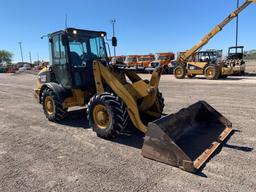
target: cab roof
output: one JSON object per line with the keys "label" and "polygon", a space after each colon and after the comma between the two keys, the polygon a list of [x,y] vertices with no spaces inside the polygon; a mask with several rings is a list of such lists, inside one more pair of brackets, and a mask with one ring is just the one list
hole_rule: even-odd
{"label": "cab roof", "polygon": [[71,33],[76,30],[78,33],[79,31],[82,32],[90,34],[104,34],[105,37],[106,33],[107,32],[101,31],[85,30],[84,29],[72,28],[65,28],[67,29],[63,29],[49,34],[48,36],[52,36],[56,34],[63,33]]}
{"label": "cab roof", "polygon": [[231,46],[233,47],[229,47],[229,49],[242,48],[244,48],[244,46]]}

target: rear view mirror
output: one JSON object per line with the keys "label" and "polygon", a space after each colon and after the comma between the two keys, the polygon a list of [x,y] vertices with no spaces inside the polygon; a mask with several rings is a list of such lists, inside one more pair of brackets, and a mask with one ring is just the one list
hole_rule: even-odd
{"label": "rear view mirror", "polygon": [[116,47],[117,45],[117,38],[116,37],[112,37],[112,46]]}

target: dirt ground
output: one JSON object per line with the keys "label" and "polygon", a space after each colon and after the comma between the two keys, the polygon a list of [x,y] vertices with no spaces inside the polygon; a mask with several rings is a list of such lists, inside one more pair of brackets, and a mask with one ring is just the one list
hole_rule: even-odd
{"label": "dirt ground", "polygon": [[[142,135],[135,133],[131,136],[122,135],[113,142],[99,139],[88,125],[84,109],[74,110],[69,113],[69,117],[60,124],[53,123],[46,120],[40,105],[36,103],[32,93],[35,75],[22,73],[16,75],[0,74],[0,188],[0,192],[13,191],[21,192],[36,191],[149,191],[155,192],[178,191],[240,191],[256,191],[256,126],[256,106],[255,101],[256,97],[256,76],[252,75],[240,77],[230,77],[225,80],[209,81],[202,78],[178,80],[171,75],[163,75],[160,88],[165,98],[166,105],[165,112],[170,113],[176,112],[183,107],[186,107],[199,100],[205,100],[224,115],[233,123],[233,127],[236,131],[222,147],[220,151],[214,155],[199,173],[192,174],[170,166],[141,157],[141,148],[143,141]],[[149,78],[149,74],[141,76]],[[252,72],[255,65],[252,65]]]}

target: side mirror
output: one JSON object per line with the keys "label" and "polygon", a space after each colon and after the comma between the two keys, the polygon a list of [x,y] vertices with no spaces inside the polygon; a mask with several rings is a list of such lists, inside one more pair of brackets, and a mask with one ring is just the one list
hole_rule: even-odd
{"label": "side mirror", "polygon": [[116,47],[117,45],[117,38],[116,37],[112,37],[112,46]]}
{"label": "side mirror", "polygon": [[52,43],[53,41],[53,39],[51,38],[49,38],[49,43]]}
{"label": "side mirror", "polygon": [[68,40],[67,35],[61,35],[61,41],[63,46],[69,45],[68,44]]}

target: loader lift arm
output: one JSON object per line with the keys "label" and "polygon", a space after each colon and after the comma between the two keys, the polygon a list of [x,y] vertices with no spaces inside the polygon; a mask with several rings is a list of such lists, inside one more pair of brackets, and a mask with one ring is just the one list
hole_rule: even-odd
{"label": "loader lift arm", "polygon": [[194,46],[184,54],[181,54],[178,59],[178,62],[181,63],[185,62],[200,49],[205,45],[217,34],[229,23],[236,17],[246,8],[252,3],[256,3],[256,0],[246,0],[244,3],[233,12],[219,24],[212,29],[208,34],[199,41],[199,43]]}

